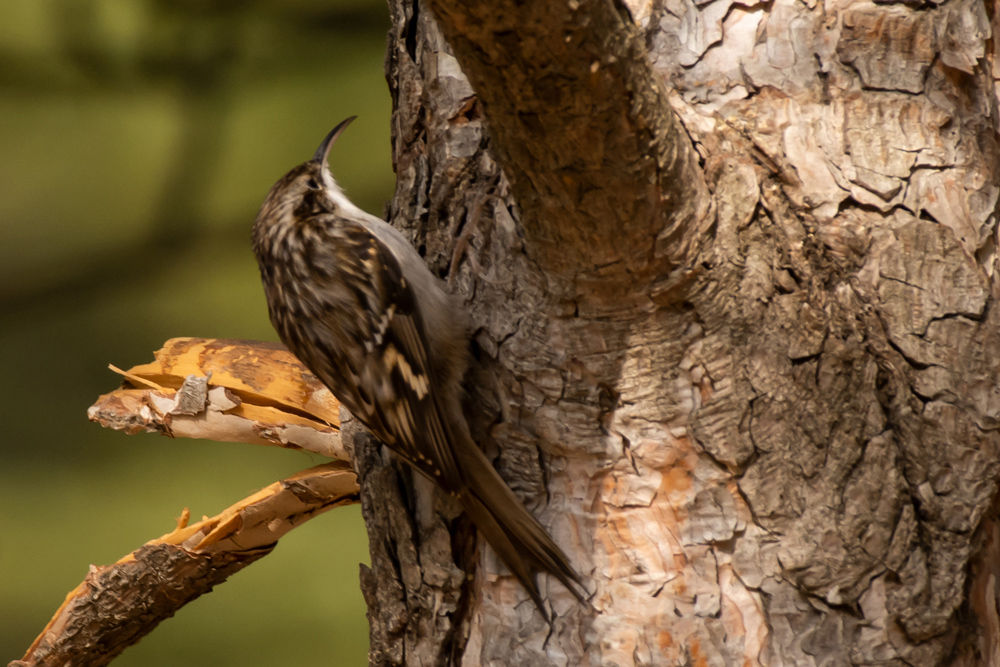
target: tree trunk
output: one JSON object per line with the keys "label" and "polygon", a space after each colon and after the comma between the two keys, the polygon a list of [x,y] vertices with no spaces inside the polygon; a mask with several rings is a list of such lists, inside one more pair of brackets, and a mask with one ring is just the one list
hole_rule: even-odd
{"label": "tree trunk", "polygon": [[398,185],[387,216],[468,303],[478,364],[469,378],[469,413],[477,438],[510,484],[570,556],[593,595],[590,609],[544,575],[540,586],[556,618],[551,628],[454,506],[361,435],[354,442],[373,562],[361,578],[369,608],[373,665],[1000,665],[1000,537],[996,493],[1000,416],[1000,314],[997,310],[997,115],[990,19],[976,0],[924,4],[627,0],[567,0],[563,3],[471,0],[389,0],[393,21],[385,67],[393,101],[393,149]]}

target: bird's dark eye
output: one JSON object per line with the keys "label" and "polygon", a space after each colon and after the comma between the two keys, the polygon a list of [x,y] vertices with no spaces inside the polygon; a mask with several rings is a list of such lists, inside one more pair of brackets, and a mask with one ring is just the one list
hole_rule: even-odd
{"label": "bird's dark eye", "polygon": [[315,178],[311,177],[307,182],[307,186],[309,189],[316,190],[320,189],[320,186]]}

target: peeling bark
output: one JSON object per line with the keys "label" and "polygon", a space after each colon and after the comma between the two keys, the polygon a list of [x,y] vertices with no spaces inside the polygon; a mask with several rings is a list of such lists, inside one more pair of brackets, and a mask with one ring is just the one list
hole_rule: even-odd
{"label": "peeling bark", "polygon": [[350,461],[340,439],[340,405],[330,391],[281,345],[257,341],[192,338],[176,338],[167,341],[156,354],[156,361],[123,371],[112,366],[112,370],[126,377],[122,387],[101,397],[88,411],[89,418],[105,427],[130,433],[157,432],[170,436],[269,445],[308,451],[339,460]]}

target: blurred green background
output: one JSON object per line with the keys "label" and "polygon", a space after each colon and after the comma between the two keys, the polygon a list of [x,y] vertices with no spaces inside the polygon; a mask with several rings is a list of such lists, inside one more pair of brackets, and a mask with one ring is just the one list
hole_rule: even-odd
{"label": "blurred green background", "polygon": [[[330,157],[334,172],[357,204],[378,215],[393,188],[389,146],[389,100],[382,67],[388,15],[382,0],[10,0],[0,5],[0,354],[0,664],[19,658],[70,590],[84,578],[90,564],[108,564],[171,528],[184,507],[209,516],[280,477],[321,462],[320,458],[277,449],[116,433],[87,422],[87,407],[118,384],[107,363],[125,367],[149,361],[165,339],[178,336],[273,339],[249,242],[252,219],[269,186],[291,167],[309,157],[330,127],[350,114],[360,115]],[[179,613],[115,661],[120,666],[192,664],[219,665],[366,665],[367,631],[357,565],[369,559],[360,512],[356,507],[334,510],[287,535],[271,554]]]}

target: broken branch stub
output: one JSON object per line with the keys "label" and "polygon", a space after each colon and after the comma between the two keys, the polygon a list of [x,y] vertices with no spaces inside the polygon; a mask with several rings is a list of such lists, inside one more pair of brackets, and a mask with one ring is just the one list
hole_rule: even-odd
{"label": "broken branch stub", "polygon": [[185,437],[278,446],[309,451],[340,460],[350,460],[340,440],[339,403],[329,390],[280,344],[258,341],[188,338],[176,338],[167,341],[155,355],[156,361],[123,371],[110,367],[125,378],[121,388],[104,395],[88,410],[89,418],[103,426],[130,433],[159,432],[170,437]]}

